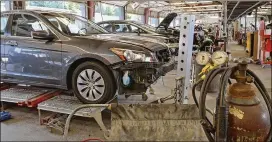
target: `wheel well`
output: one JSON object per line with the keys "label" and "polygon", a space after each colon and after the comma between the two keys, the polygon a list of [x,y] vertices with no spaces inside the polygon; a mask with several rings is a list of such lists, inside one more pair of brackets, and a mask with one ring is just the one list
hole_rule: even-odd
{"label": "wheel well", "polygon": [[[66,77],[67,88],[70,89],[72,89],[72,75],[75,69],[81,64],[88,61],[96,62],[107,68],[109,71],[110,69],[110,68],[102,62],[96,59],[90,58],[83,58],[79,59],[72,63],[68,70]],[[114,80],[114,76],[112,72],[111,71],[111,75],[113,78]],[[115,85],[116,88],[116,81],[114,81]]]}

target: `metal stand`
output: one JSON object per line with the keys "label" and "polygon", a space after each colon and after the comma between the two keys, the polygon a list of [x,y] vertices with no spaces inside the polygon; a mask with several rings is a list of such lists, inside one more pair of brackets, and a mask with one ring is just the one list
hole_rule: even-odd
{"label": "metal stand", "polygon": [[182,77],[184,78],[184,82],[182,88],[182,96],[176,96],[179,98],[177,98],[179,102],[184,104],[188,104],[188,99],[189,101],[188,94],[188,89],[190,85],[191,66],[192,58],[193,37],[194,31],[195,16],[191,15],[181,15],[180,23],[180,36],[179,45],[178,60],[177,75],[178,77]]}
{"label": "metal stand", "polygon": [[[38,105],[38,111],[40,124],[42,121],[41,114],[41,110],[49,111],[54,112],[65,114],[71,114],[73,110],[82,105],[84,105],[76,98],[72,96],[60,95],[52,98],[39,104]],[[88,108],[82,109],[75,113],[76,116],[94,118],[98,125],[99,125],[103,132],[107,132],[107,130],[102,120],[102,117],[101,112],[108,107],[104,107],[100,106],[102,107]]]}

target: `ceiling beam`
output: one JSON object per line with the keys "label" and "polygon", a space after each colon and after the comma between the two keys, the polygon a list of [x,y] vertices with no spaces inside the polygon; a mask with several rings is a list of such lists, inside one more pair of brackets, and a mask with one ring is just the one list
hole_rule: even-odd
{"label": "ceiling beam", "polygon": [[230,14],[227,20],[228,21],[233,13],[237,6],[239,5],[240,1],[237,1],[236,5],[235,5]]}
{"label": "ceiling beam", "polygon": [[263,1],[260,1],[254,4],[254,5],[250,7],[238,16],[236,19],[245,14],[247,13],[245,12],[247,12],[255,7],[261,3]]}

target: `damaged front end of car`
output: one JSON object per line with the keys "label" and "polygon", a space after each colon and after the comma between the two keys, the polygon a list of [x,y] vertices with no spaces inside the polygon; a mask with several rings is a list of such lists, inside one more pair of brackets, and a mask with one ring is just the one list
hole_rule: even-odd
{"label": "damaged front end of car", "polygon": [[165,75],[168,72],[174,69],[175,63],[174,57],[171,56],[171,52],[167,49],[162,49],[157,51],[145,53],[138,51],[126,50],[122,49],[112,48],[111,50],[116,54],[122,59],[126,61],[115,65],[112,68],[117,75],[116,75],[118,90],[118,94],[123,95],[138,95],[146,92],[147,88],[152,84],[157,81],[160,77]]}

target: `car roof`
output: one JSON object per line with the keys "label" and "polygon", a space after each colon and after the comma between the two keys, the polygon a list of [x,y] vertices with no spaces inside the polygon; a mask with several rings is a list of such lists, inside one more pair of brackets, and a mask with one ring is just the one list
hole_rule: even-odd
{"label": "car roof", "polygon": [[105,21],[97,22],[97,24],[100,24],[114,22],[136,22],[133,20],[109,20]]}

